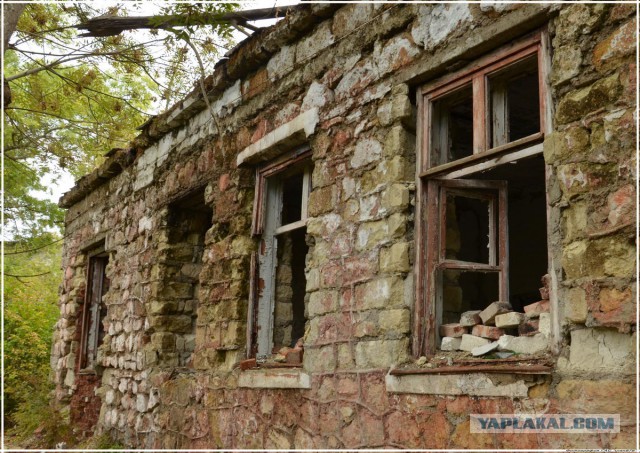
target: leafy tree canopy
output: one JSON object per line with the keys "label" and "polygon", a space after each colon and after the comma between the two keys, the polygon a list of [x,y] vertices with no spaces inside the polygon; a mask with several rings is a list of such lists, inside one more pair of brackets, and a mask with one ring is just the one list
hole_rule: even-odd
{"label": "leafy tree canopy", "polygon": [[[214,62],[233,45],[229,23],[219,22],[204,26],[204,18],[232,11],[238,5],[225,3],[187,4],[158,4],[150,10],[150,4],[128,3],[107,7],[102,2],[80,3],[30,3],[24,7],[3,55],[5,95],[12,95],[4,110],[4,240],[4,262],[5,420],[17,435],[29,435],[37,427],[49,424],[52,432],[60,431],[59,421],[49,409],[49,360],[53,327],[59,314],[57,289],[62,277],[60,268],[62,237],[59,229],[64,215],[57,205],[37,192],[46,192],[64,170],[77,179],[102,163],[104,154],[113,148],[126,147],[149,116],[167,108],[188,93],[203,74],[212,71]],[[185,18],[181,26],[173,25],[160,30],[125,32],[110,36],[81,38],[75,25],[101,15],[149,14]]]}
{"label": "leafy tree canopy", "polygon": [[[125,147],[136,134],[136,127],[145,122],[149,116],[167,108],[188,93],[203,74],[210,71],[220,55],[232,46],[231,25],[224,21],[205,26],[203,18],[232,11],[238,5],[229,3],[130,4],[126,3],[105,7],[95,3],[33,3],[26,5],[4,55],[5,81],[10,87],[11,102],[5,109],[4,123],[5,201],[5,238],[23,239],[36,237],[60,224],[63,215],[54,203],[44,199],[35,192],[44,190],[65,170],[76,178],[90,171],[102,162],[104,154],[112,148]],[[81,38],[75,25],[97,16],[138,14],[148,11],[160,16],[177,16],[185,18],[184,25],[159,30],[124,32],[115,36]]]}
{"label": "leafy tree canopy", "polygon": [[[17,421],[13,416],[19,407],[28,408],[24,405],[34,401],[34,394],[40,392],[48,393],[49,358],[53,327],[59,313],[57,306],[57,287],[62,277],[60,262],[61,242],[54,242],[60,238],[52,234],[46,234],[39,239],[54,244],[29,253],[14,253],[20,250],[14,243],[5,243],[5,288],[4,327],[5,372],[4,377],[5,413],[9,418],[10,425]],[[38,426],[38,421],[31,415],[25,417],[23,428],[30,432]]]}

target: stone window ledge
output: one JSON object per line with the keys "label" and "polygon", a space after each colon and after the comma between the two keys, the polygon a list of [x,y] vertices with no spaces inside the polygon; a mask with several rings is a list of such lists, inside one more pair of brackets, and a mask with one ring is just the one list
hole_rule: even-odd
{"label": "stone window ledge", "polygon": [[256,388],[293,389],[307,389],[311,388],[311,378],[309,374],[301,370],[293,368],[284,369],[280,368],[274,368],[270,369],[259,369],[245,370],[241,372],[238,382],[239,387]]}
{"label": "stone window ledge", "polygon": [[270,160],[307,142],[309,136],[313,134],[318,123],[319,119],[318,108],[313,108],[302,113],[290,121],[280,126],[267,134],[263,137],[240,152],[237,157],[237,165],[240,166],[244,164],[254,164]]}
{"label": "stone window ledge", "polygon": [[541,376],[551,373],[551,367],[545,367],[538,370],[511,370],[487,367],[475,367],[473,371],[464,369],[469,367],[449,367],[432,370],[417,369],[413,370],[402,370],[402,374],[393,368],[386,376],[385,380],[387,393],[398,393],[444,395],[494,396],[519,397],[528,397],[528,388],[539,383]]}

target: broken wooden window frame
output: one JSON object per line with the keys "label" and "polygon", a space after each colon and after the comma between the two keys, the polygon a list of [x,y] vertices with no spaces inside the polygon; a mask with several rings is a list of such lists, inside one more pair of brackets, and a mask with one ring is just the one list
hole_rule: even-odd
{"label": "broken wooden window frame", "polygon": [[92,371],[95,367],[96,363],[97,351],[102,341],[99,337],[106,307],[104,307],[103,297],[107,293],[109,286],[109,280],[106,274],[106,269],[109,260],[108,255],[104,250],[104,245],[87,253],[88,266],[87,267],[86,288],[83,306],[82,316],[80,344],[80,359],[78,365],[78,371]]}
{"label": "broken wooden window frame", "polygon": [[[276,272],[277,264],[277,236],[306,227],[308,216],[307,209],[311,183],[312,164],[311,159],[311,148],[305,144],[294,151],[256,169],[256,187],[254,201],[252,224],[252,234],[259,239],[259,250],[253,253],[251,258],[250,273],[249,316],[247,328],[247,358],[269,355],[272,351],[274,323]],[[281,177],[302,171],[301,219],[281,226],[280,216],[282,209],[282,192]]]}
{"label": "broken wooden window frame", "polygon": [[[433,356],[437,350],[438,328],[442,307],[439,272],[450,266],[498,272],[500,276],[499,290],[500,300],[508,300],[508,270],[507,195],[506,182],[478,181],[460,178],[510,162],[542,153],[542,144],[545,133],[550,133],[553,115],[547,80],[550,64],[548,31],[542,29],[476,60],[465,68],[426,84],[417,90],[418,118],[418,130],[416,224],[416,293],[413,326],[412,351],[414,356]],[[466,262],[448,263],[442,256],[445,240],[442,230],[446,229],[446,208],[445,203],[447,187],[468,191],[467,196],[490,189],[497,193],[497,229],[492,226],[491,255],[499,254],[499,265],[493,267]],[[498,129],[506,128],[507,114],[503,104],[497,103],[499,112],[490,110],[489,78],[534,57],[536,61],[538,77],[539,130],[525,137],[510,141],[503,136],[497,140],[497,146],[491,147],[492,139],[488,122],[494,117],[503,124]],[[433,134],[443,134],[440,125],[434,124],[434,103],[470,84],[472,91],[473,150],[471,155],[439,164],[433,162]]]}
{"label": "broken wooden window frame", "polygon": [[[437,218],[437,224],[430,224],[426,232],[426,265],[425,270],[428,280],[424,295],[428,301],[434,301],[430,305],[434,312],[427,315],[435,321],[425,323],[425,338],[432,339],[434,345],[440,341],[438,326],[442,324],[442,314],[444,307],[442,296],[442,273],[446,270],[469,271],[473,272],[494,273],[498,274],[498,288],[499,300],[509,300],[508,269],[508,248],[507,183],[503,181],[473,180],[467,179],[449,179],[443,180],[433,179],[428,181],[427,198],[427,205],[433,218]],[[489,235],[488,263],[450,259],[446,257],[447,227],[447,198],[449,194],[488,201]]]}

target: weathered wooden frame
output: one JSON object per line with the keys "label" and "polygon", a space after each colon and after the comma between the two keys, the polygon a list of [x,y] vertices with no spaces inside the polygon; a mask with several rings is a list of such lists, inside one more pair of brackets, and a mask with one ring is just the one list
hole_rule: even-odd
{"label": "weathered wooden frame", "polygon": [[[464,69],[427,84],[417,90],[418,124],[416,175],[418,185],[416,204],[416,295],[413,324],[412,352],[414,356],[433,355],[436,350],[437,328],[441,303],[438,299],[437,274],[442,267],[456,264],[441,262],[440,230],[446,225],[441,198],[441,188],[452,183],[474,184],[479,181],[455,180],[508,162],[542,153],[542,143],[545,133],[551,129],[552,115],[546,78],[549,68],[548,53],[549,49],[547,32],[543,29],[528,35],[523,38],[473,62]],[[538,73],[540,121],[539,131],[526,137],[491,148],[488,123],[489,118],[488,77],[531,56],[536,56]],[[431,139],[434,102],[465,85],[471,83],[473,100],[473,155],[435,166],[431,164]],[[498,193],[498,222],[504,224],[498,233],[498,249],[501,255],[495,269],[480,269],[477,264],[467,263],[461,264],[478,270],[500,272],[499,294],[501,299],[508,300],[508,271],[507,192],[506,187],[493,187]],[[481,184],[470,190],[482,189]]]}
{"label": "weathered wooden frame", "polygon": [[[547,113],[548,94],[542,68],[546,67],[544,56],[542,39],[543,31],[539,31],[515,43],[479,60],[465,69],[440,79],[434,83],[427,84],[418,90],[419,106],[419,113],[422,119],[420,128],[425,128],[421,137],[420,158],[420,177],[435,176],[469,164],[495,157],[542,142],[549,119]],[[540,127],[539,131],[526,137],[491,148],[488,123],[490,117],[488,108],[490,104],[488,78],[534,55],[537,56],[539,88]],[[473,155],[440,165],[433,164],[431,157],[431,137],[433,133],[433,103],[468,84],[472,85],[473,107]]]}
{"label": "weathered wooden frame", "polygon": [[[508,240],[507,185],[506,181],[455,179],[437,180],[429,181],[427,198],[429,207],[437,216],[438,221],[429,223],[426,233],[426,241],[428,258],[425,269],[427,285],[425,289],[425,299],[432,302],[435,309],[431,315],[435,318],[433,322],[427,322],[424,333],[425,341],[425,354],[434,355],[439,337],[437,326],[441,324],[444,305],[441,288],[442,272],[446,270],[455,270],[492,273],[497,273],[499,280],[498,292],[500,300],[508,300],[509,295],[508,276]],[[446,259],[447,194],[480,199],[488,201],[489,233],[489,262],[485,263]]]}
{"label": "weathered wooden frame", "polygon": [[[98,317],[93,328],[96,330],[94,340],[93,348],[96,352],[100,345],[98,341],[99,325],[102,321],[99,316],[99,310],[102,298],[105,294],[103,283],[106,276],[106,267],[108,264],[108,256],[104,251],[104,245],[87,254],[88,263],[86,277],[86,287],[82,312],[80,343],[80,354],[76,370],[79,371],[91,371],[96,363],[89,363],[88,359],[90,331],[90,323],[92,314]],[[97,303],[94,303],[94,271],[97,264],[101,265],[100,280],[98,283],[98,295]],[[91,313],[97,309],[98,313]]]}
{"label": "weathered wooden frame", "polygon": [[[304,162],[310,159],[311,151],[308,145],[305,145],[288,154],[265,165],[256,169],[256,188],[254,198],[252,224],[252,235],[257,236],[262,234],[264,228],[267,179],[279,173],[289,171]],[[306,217],[306,208],[304,213]]]}
{"label": "weathered wooden frame", "polygon": [[[256,170],[256,187],[252,226],[252,233],[259,238],[259,250],[252,256],[251,265],[249,305],[249,318],[247,332],[247,357],[270,354],[273,344],[273,335],[275,298],[275,273],[277,265],[277,236],[298,229],[306,227],[308,198],[311,186],[311,167],[310,162],[311,152],[308,146],[304,146],[289,154]],[[282,204],[282,188],[280,184],[280,177],[299,171],[303,172],[301,219],[286,225],[280,225],[280,215]]]}

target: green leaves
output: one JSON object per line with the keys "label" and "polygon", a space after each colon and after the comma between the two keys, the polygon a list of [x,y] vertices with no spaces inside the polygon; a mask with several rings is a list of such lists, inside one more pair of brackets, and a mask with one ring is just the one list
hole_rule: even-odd
{"label": "green leaves", "polygon": [[[58,315],[57,298],[57,287],[62,278],[60,267],[61,243],[56,235],[46,234],[35,239],[21,243],[5,243],[5,300],[4,311],[5,385],[4,389],[5,401],[5,412],[9,417],[23,405],[32,402],[36,394],[46,393],[49,374],[49,358],[54,325]],[[35,249],[32,253],[16,253],[21,251]],[[33,431],[37,426],[29,426],[25,429]]]}
{"label": "green leaves", "polygon": [[[125,32],[115,36],[87,39],[79,38],[73,25],[104,14],[127,14],[125,7],[93,7],[101,2],[69,3],[29,3],[20,18],[18,28],[4,57],[5,78],[11,90],[12,100],[4,115],[5,213],[6,264],[5,269],[5,413],[23,434],[29,434],[41,423],[57,424],[58,418],[42,421],[48,415],[49,360],[53,327],[59,314],[57,288],[63,277],[59,268],[62,241],[59,232],[63,223],[63,211],[43,195],[64,171],[78,178],[90,172],[103,162],[105,153],[114,148],[127,147],[151,112],[163,110],[184,97],[201,77],[202,71],[211,72],[220,52],[233,45],[230,25],[222,22],[204,26],[206,15],[223,13],[236,8],[236,3],[165,4],[158,13],[176,17],[175,31]],[[136,4],[126,5],[128,9],[137,8]]]}
{"label": "green leaves", "polygon": [[9,237],[37,235],[59,224],[61,216],[53,202],[39,200],[34,191],[43,189],[40,179],[67,171],[76,178],[88,173],[102,163],[104,154],[113,148],[126,147],[137,134],[136,127],[144,123],[152,111],[164,110],[184,97],[193,87],[202,74],[213,70],[213,65],[225,47],[231,47],[231,26],[224,22],[203,26],[212,15],[219,15],[236,8],[236,4],[220,3],[165,4],[159,8],[159,14],[175,18],[174,32],[161,30],[153,34],[141,31],[125,32],[115,36],[87,39],[77,38],[77,31],[72,25],[103,14],[127,14],[127,9],[98,8],[84,2],[71,5],[32,3],[27,5],[18,23],[18,29],[11,41],[13,45],[4,55],[4,70],[12,95],[12,102],[5,111],[5,169],[7,221],[11,227]]}

